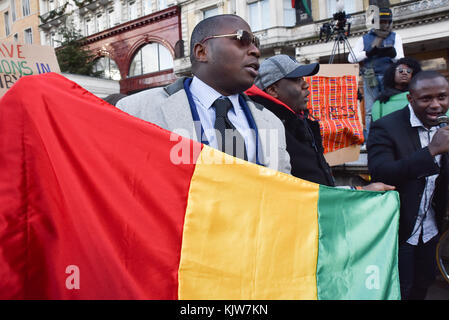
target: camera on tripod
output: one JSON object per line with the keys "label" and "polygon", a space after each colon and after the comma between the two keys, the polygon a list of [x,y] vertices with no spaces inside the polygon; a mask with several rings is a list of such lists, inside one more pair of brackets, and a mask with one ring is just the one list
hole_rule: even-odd
{"label": "camera on tripod", "polygon": [[[319,37],[321,41],[324,35],[326,35],[326,42],[328,42],[333,34],[344,35],[349,36],[351,23],[346,22],[351,17],[343,11],[339,11],[333,14],[333,20],[329,23],[325,23],[321,26]],[[346,28],[347,26],[347,30],[345,30]]]}

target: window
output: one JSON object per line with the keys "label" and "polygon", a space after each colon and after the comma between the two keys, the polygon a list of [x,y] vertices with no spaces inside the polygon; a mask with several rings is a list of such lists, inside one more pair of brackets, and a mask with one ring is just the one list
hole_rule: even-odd
{"label": "window", "polygon": [[421,65],[423,70],[447,70],[447,62],[445,58],[443,57],[439,57],[441,58],[436,58],[424,60],[420,61]]}
{"label": "window", "polygon": [[145,0],[144,3],[144,11],[145,15],[150,14],[152,11],[152,0]]}
{"label": "window", "polygon": [[114,11],[115,10],[112,9],[108,10],[106,15],[105,16],[105,27],[108,28],[112,27],[114,24],[114,18],[115,16]]}
{"label": "window", "polygon": [[96,20],[96,28],[97,32],[100,32],[105,29],[104,26],[103,16],[101,15],[97,15]]}
{"label": "window", "polygon": [[248,5],[249,13],[249,23],[251,27],[252,31],[256,31],[268,28],[270,27],[269,4],[269,0],[259,0],[261,1],[254,2]]}
{"label": "window", "polygon": [[167,48],[157,43],[149,43],[142,47],[137,53],[134,57],[130,67],[129,73],[129,77],[150,73],[173,68],[173,58],[171,54]]}
{"label": "window", "polygon": [[50,44],[52,47],[56,47],[56,36],[55,32],[52,32],[51,35],[50,40]]}
{"label": "window", "polygon": [[158,0],[158,8],[159,10],[163,10],[163,9],[167,8],[167,0]]}
{"label": "window", "polygon": [[7,37],[9,35],[11,31],[10,32],[10,28],[9,13],[7,10],[4,14],[5,31]]}
{"label": "window", "polygon": [[27,16],[30,15],[31,12],[30,7],[30,1],[28,0],[22,0],[22,8],[23,16]]}
{"label": "window", "polygon": [[105,14],[105,28],[110,28],[114,26],[119,24],[118,15],[116,11],[115,12],[113,8],[109,8],[111,9],[108,9],[107,14]]}
{"label": "window", "polygon": [[129,20],[132,20],[137,19],[137,6],[136,2],[130,2],[128,8],[128,12]]}
{"label": "window", "polygon": [[292,8],[292,4],[291,0],[283,0],[284,4],[284,26],[295,26],[296,22],[296,13],[295,8]]}
{"label": "window", "polygon": [[49,7],[48,9],[50,9],[47,11],[51,11],[55,9],[55,1],[51,0],[49,2]]}
{"label": "window", "polygon": [[205,19],[209,17],[214,16],[219,14],[218,9],[218,7],[214,7],[212,8],[204,9],[203,12],[203,19]]}
{"label": "window", "polygon": [[[346,0],[348,1],[343,1],[344,6],[344,10],[346,14],[350,14],[356,12],[356,2],[354,1],[350,1]],[[334,0],[327,0],[327,9],[328,17],[333,17],[333,14],[337,12],[336,1]]]}
{"label": "window", "polygon": [[11,9],[11,14],[12,22],[16,21],[17,17],[16,16],[16,5],[15,0],[11,0],[11,5],[10,3]]}
{"label": "window", "polygon": [[105,79],[120,80],[121,78],[120,72],[118,67],[114,60],[113,60],[108,57],[101,57],[96,60],[94,67],[94,71],[96,72],[100,72],[102,73],[98,76]]}
{"label": "window", "polygon": [[86,36],[90,35],[90,31],[89,28],[90,24],[90,20],[86,20],[85,23],[85,34]]}
{"label": "window", "polygon": [[89,18],[85,20],[85,30],[86,34],[84,35],[88,36],[95,33],[95,21],[90,18]]}
{"label": "window", "polygon": [[33,42],[32,29],[30,28],[24,30],[24,40],[25,44],[32,44]]}
{"label": "window", "polygon": [[16,34],[18,33],[14,34],[14,42],[18,42],[18,34]]}

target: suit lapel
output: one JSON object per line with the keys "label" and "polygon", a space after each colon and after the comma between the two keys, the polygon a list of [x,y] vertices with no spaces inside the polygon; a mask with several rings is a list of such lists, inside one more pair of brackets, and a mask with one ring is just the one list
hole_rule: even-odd
{"label": "suit lapel", "polygon": [[422,148],[421,145],[417,128],[411,126],[410,119],[410,111],[408,107],[408,106],[404,108],[403,118],[404,124],[403,128],[405,128],[406,132],[406,136],[408,136],[412,138],[408,141],[411,141],[412,145],[413,151],[416,151]]}
{"label": "suit lapel", "polygon": [[270,137],[268,136],[269,132],[264,132],[263,128],[268,128],[271,126],[266,122],[268,122],[265,118],[261,116],[262,114],[258,108],[253,101],[244,96],[244,98],[247,104],[256,125],[258,133],[258,139],[257,144],[258,152],[259,160],[258,158],[260,164],[269,165],[266,163],[266,159],[269,159],[267,153],[269,149],[267,142]]}
{"label": "suit lapel", "polygon": [[167,125],[167,129],[175,132],[185,137],[198,141],[197,135],[194,126],[193,118],[187,96],[183,89],[175,92],[167,97],[167,99],[164,105],[161,109]]}

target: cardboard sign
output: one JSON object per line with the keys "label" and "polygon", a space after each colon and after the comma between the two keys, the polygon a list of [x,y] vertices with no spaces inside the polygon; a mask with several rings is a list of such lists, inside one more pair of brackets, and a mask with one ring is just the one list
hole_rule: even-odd
{"label": "cardboard sign", "polygon": [[19,79],[23,76],[40,74],[48,72],[53,72],[60,73],[60,69],[55,54],[54,48],[49,46],[32,45],[17,43],[0,41],[0,97]]}

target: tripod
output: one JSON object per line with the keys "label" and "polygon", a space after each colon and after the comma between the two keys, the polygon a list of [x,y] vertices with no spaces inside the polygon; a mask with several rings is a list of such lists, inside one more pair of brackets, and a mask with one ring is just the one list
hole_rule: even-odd
{"label": "tripod", "polygon": [[354,53],[350,45],[346,35],[345,32],[344,27],[343,29],[339,29],[335,38],[334,44],[329,62],[329,65],[333,63],[335,56],[337,50],[338,52],[338,56],[340,56],[340,45],[344,46],[343,47],[343,54],[347,53],[346,52],[345,48],[347,48],[353,59],[353,61],[357,61]]}

